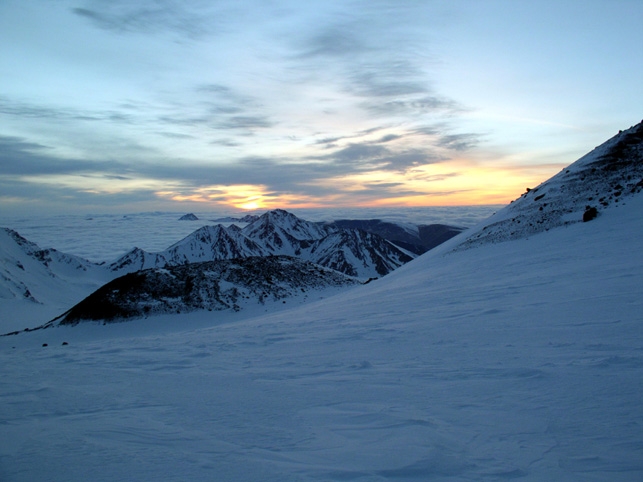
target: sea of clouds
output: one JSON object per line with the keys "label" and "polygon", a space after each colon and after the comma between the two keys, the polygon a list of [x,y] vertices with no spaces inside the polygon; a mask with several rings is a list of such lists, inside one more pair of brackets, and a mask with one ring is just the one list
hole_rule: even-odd
{"label": "sea of clouds", "polygon": [[[195,212],[199,221],[178,221],[183,213],[171,212],[146,212],[148,213],[79,215],[75,214],[50,216],[8,217],[0,219],[0,226],[10,228],[42,248],[52,248],[97,262],[111,262],[135,247],[152,252],[164,250],[202,226],[210,224],[218,224],[217,220],[229,216],[238,218],[249,213]],[[489,216],[502,207],[498,205],[476,206],[422,207],[396,208],[361,208],[291,209],[292,213],[303,219],[311,221],[329,221],[341,219],[379,219],[392,222],[422,224],[444,224],[466,227],[471,227]],[[261,214],[266,211],[256,211],[249,214]]]}

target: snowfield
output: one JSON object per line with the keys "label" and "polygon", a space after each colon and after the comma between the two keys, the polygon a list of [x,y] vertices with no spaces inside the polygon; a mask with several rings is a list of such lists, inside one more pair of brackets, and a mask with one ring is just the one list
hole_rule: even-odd
{"label": "snowfield", "polygon": [[565,226],[526,238],[454,252],[450,251],[462,238],[455,238],[382,279],[318,302],[264,316],[252,315],[236,322],[231,313],[219,325],[200,329],[209,313],[160,317],[153,322],[57,328],[0,339],[1,381],[0,480],[244,480],[248,481],[319,480],[639,480],[643,477],[642,330],[643,297],[641,235],[643,231],[643,196],[632,196],[593,221]]}

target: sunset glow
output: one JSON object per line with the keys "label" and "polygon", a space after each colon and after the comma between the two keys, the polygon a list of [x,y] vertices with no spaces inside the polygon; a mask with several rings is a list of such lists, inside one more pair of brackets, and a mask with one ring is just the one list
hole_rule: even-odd
{"label": "sunset glow", "polygon": [[643,75],[643,54],[631,47],[643,43],[642,2],[627,2],[627,15],[606,1],[470,2],[329,1],[289,2],[108,1],[0,1],[0,70],[3,76],[0,91],[0,212],[11,214],[39,209],[54,212],[241,210],[306,207],[430,206],[508,203],[619,131],[640,121],[640,79]]}
{"label": "sunset glow", "polygon": [[244,204],[238,205],[238,207],[243,209],[250,210],[254,210],[259,209],[263,207],[261,203],[256,201],[252,201]]}

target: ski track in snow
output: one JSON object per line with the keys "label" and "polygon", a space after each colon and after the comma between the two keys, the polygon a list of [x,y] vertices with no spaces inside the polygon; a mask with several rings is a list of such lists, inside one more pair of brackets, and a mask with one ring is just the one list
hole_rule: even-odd
{"label": "ski track in snow", "polygon": [[263,316],[260,308],[241,314],[163,316],[131,325],[63,327],[0,339],[0,414],[0,480],[190,480],[247,481],[522,480],[643,480],[643,403],[642,274],[643,195],[619,207],[606,210],[600,218],[517,240],[451,253],[451,241],[380,280],[306,305]]}

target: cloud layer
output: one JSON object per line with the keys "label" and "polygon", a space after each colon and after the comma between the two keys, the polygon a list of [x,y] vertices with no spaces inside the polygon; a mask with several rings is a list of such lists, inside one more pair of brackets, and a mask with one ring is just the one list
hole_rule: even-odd
{"label": "cloud layer", "polygon": [[[161,0],[95,0],[25,3],[9,0],[0,7],[0,24],[7,42],[0,46],[0,57],[14,62],[0,65],[4,80],[0,88],[0,182],[2,205],[10,210],[39,205],[62,209],[81,206],[129,209],[158,205],[167,208],[191,203],[237,207],[254,203],[265,207],[379,205],[411,205],[507,202],[520,185],[552,174],[551,166],[561,166],[575,159],[551,159],[548,149],[536,147],[518,126],[537,126],[549,136],[564,123],[537,123],[525,116],[517,121],[480,108],[486,98],[467,95],[484,83],[472,81],[466,91],[454,87],[460,80],[445,84],[445,71],[457,69],[479,80],[496,74],[490,70],[467,72],[453,39],[467,39],[467,30],[477,30],[476,7],[458,1],[449,6],[415,1],[338,2]],[[503,122],[510,135],[500,140],[492,122]],[[489,54],[481,49],[464,58],[468,62]],[[528,152],[528,160],[518,159],[517,152]],[[557,152],[571,152],[569,145],[561,146]],[[502,22],[504,17],[489,17],[490,22]],[[451,48],[453,60],[442,52]],[[583,131],[569,125],[566,131]]]}

